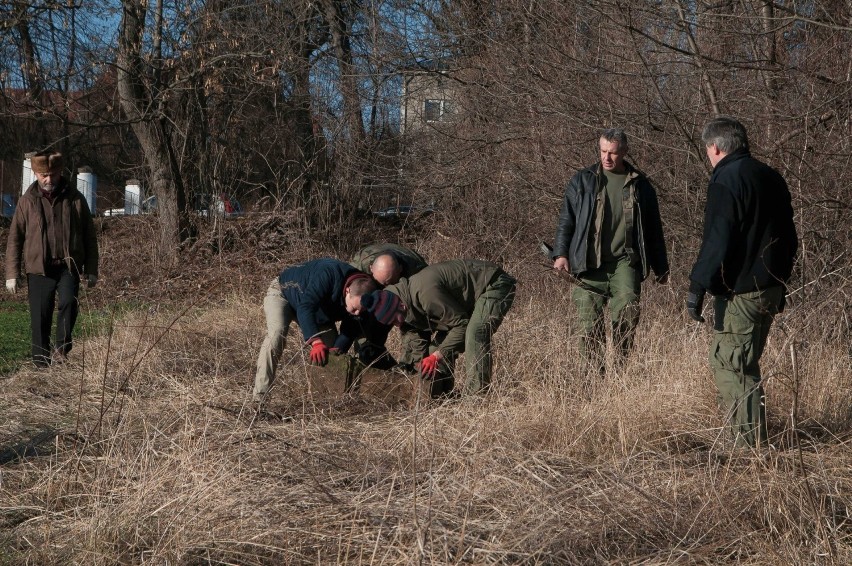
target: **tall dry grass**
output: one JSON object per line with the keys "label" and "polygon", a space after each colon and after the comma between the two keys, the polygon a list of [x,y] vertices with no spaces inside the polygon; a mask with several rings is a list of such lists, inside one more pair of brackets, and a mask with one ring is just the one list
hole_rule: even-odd
{"label": "tall dry grass", "polygon": [[508,265],[521,281],[514,307],[495,337],[495,387],[489,395],[438,404],[386,402],[373,394],[342,394],[342,374],[321,388],[305,364],[295,327],[266,410],[258,414],[248,400],[263,327],[261,301],[266,273],[254,288],[215,296],[201,289],[182,300],[116,320],[109,334],[79,339],[70,364],[39,373],[26,368],[0,382],[3,449],[16,445],[17,454],[0,465],[0,564],[720,564],[847,564],[852,562],[852,467],[849,359],[843,346],[800,334],[801,307],[792,307],[775,325],[764,359],[773,448],[757,452],[733,450],[724,435],[706,355],[711,330],[686,322],[676,287],[646,285],[636,351],[624,370],[591,380],[579,370],[574,312],[565,283],[542,270],[524,268],[534,260],[523,256]]}

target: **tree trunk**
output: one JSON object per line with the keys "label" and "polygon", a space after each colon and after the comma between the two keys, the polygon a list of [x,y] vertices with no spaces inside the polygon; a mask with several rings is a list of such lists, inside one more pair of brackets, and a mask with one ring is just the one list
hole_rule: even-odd
{"label": "tree trunk", "polygon": [[176,263],[180,244],[188,233],[185,215],[185,194],[176,159],[171,147],[170,138],[165,117],[158,116],[151,111],[156,105],[145,85],[146,69],[142,54],[147,0],[122,0],[123,13],[120,27],[118,57],[118,90],[121,106],[131,123],[133,131],[141,146],[150,174],[149,181],[151,190],[158,198],[158,207],[160,226],[159,255],[170,264]]}
{"label": "tree trunk", "polygon": [[343,98],[344,118],[352,144],[360,145],[365,137],[362,114],[362,110],[357,81],[357,70],[354,64],[349,35],[349,26],[347,20],[347,12],[341,0],[323,0],[323,6],[324,16],[331,32],[333,50],[337,61],[340,74],[340,88]]}
{"label": "tree trunk", "polygon": [[[36,122],[40,122],[43,115],[41,110],[42,96],[44,85],[39,68],[33,40],[30,33],[29,20],[26,13],[28,6],[27,2],[18,1],[14,3],[16,25],[20,38],[24,61],[22,72],[27,82],[27,94],[35,110],[32,116]],[[30,141],[36,145],[30,149],[43,150],[49,143],[45,136],[45,128],[37,127],[33,130],[34,138]]]}

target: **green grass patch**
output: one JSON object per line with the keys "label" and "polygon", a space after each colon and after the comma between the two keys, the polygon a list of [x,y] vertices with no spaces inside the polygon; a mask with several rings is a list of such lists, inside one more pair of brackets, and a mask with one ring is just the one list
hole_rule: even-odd
{"label": "green grass patch", "polygon": [[0,374],[8,373],[15,370],[21,362],[29,357],[30,351],[30,322],[28,305],[24,303],[2,302],[0,306]]}
{"label": "green grass patch", "polygon": [[[1,302],[0,307],[0,375],[13,372],[22,364],[30,360],[31,352],[31,335],[29,309],[28,303],[10,302]],[[113,306],[106,310],[80,312],[73,333],[75,341],[83,337],[95,336],[106,330],[113,318],[118,318],[140,306],[122,303]],[[55,337],[55,316],[51,336]]]}

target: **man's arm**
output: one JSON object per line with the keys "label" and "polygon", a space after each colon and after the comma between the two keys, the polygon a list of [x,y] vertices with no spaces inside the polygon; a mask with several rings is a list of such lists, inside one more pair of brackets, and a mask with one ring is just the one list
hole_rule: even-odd
{"label": "man's arm", "polygon": [[85,199],[80,197],[80,213],[82,224],[84,245],[86,249],[85,272],[90,278],[90,285],[93,285],[92,276],[96,282],[99,272],[99,251],[96,232],[91,212]]}
{"label": "man's arm", "polygon": [[729,188],[719,184],[711,184],[708,188],[702,243],[699,253],[690,275],[691,287],[694,291],[701,289],[713,292],[722,292],[725,288],[723,265],[728,253],[732,232],[738,224],[737,213],[734,198]]}
{"label": "man's arm", "polygon": [[14,279],[16,280],[21,273],[21,266],[22,252],[26,235],[26,217],[25,210],[26,206],[25,199],[20,199],[17,207],[15,211],[9,231],[7,242],[5,272],[7,281]]}
{"label": "man's arm", "polygon": [[464,307],[458,303],[452,295],[441,289],[435,297],[431,299],[425,310],[429,321],[436,322],[449,330],[443,340],[438,346],[440,353],[445,356],[462,351],[464,347],[466,329],[469,322],[469,315]]}
{"label": "man's arm", "polygon": [[319,334],[319,324],[317,320],[317,315],[323,302],[332,295],[334,282],[327,270],[319,269],[312,273],[306,282],[298,283],[296,281],[282,282],[282,292],[290,305],[296,313],[297,322],[302,331],[305,344],[313,339]]}
{"label": "man's arm", "polygon": [[644,237],[649,263],[654,272],[657,282],[665,284],[668,280],[669,266],[657,194],[653,186],[647,180],[645,200],[642,212],[643,218]]}
{"label": "man's arm", "polygon": [[578,197],[580,178],[579,174],[575,174],[569,182],[566,188],[563,198],[560,213],[557,220],[557,226],[552,255],[552,259],[563,258],[568,258],[570,244],[575,228],[575,205]]}

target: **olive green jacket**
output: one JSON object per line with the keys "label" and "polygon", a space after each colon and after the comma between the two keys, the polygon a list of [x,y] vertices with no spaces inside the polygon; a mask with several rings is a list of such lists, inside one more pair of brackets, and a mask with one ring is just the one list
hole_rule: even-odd
{"label": "olive green jacket", "polygon": [[401,279],[397,284],[388,286],[386,290],[397,295],[407,307],[405,326],[423,332],[438,332],[447,333],[438,348],[444,356],[450,356],[464,351],[466,329],[477,300],[497,277],[505,272],[498,266],[490,262],[479,260],[451,260],[430,265],[408,279]]}
{"label": "olive green jacket", "polygon": [[408,248],[392,243],[377,243],[368,246],[359,251],[354,255],[350,264],[365,273],[370,273],[370,267],[377,257],[385,254],[389,254],[395,257],[402,267],[402,272],[401,277],[410,277],[418,272],[428,265],[426,260],[416,252]]}

